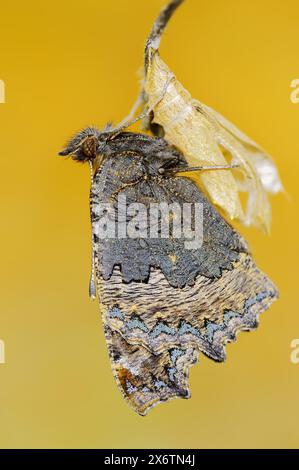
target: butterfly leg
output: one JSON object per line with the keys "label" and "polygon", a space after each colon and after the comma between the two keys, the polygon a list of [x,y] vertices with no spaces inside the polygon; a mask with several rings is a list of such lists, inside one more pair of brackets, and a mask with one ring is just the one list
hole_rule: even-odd
{"label": "butterfly leg", "polygon": [[166,168],[162,167],[158,170],[160,174],[168,176],[173,175],[177,173],[183,173],[195,171],[217,170],[221,170],[238,168],[240,166],[237,164],[233,164],[229,165],[224,165],[204,166],[188,167]]}
{"label": "butterfly leg", "polygon": [[122,132],[127,128],[131,126],[137,122],[149,116],[154,109],[160,102],[164,97],[167,91],[168,87],[174,76],[173,74],[170,74],[167,79],[164,85],[161,93],[155,102],[151,106],[134,118],[132,117],[135,113],[137,108],[143,101],[142,92],[138,97],[131,110],[127,118],[126,118],[117,126],[113,129],[112,133],[114,136]]}

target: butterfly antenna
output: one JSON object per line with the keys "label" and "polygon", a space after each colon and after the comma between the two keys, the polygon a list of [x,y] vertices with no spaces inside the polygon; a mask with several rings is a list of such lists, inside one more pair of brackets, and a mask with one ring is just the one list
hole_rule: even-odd
{"label": "butterfly antenna", "polygon": [[[89,296],[93,301],[96,297],[96,293],[95,272],[95,257],[94,255],[95,251],[93,235],[93,231],[91,229],[92,245],[91,243],[92,249],[91,270],[89,285]],[[92,161],[89,161],[90,169],[90,186],[92,192],[93,180],[93,166]],[[90,201],[90,207],[91,221],[92,219],[92,205]]]}

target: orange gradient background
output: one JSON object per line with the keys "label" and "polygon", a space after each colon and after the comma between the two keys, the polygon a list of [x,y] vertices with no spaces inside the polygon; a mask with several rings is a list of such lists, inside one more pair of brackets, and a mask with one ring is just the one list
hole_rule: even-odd
{"label": "orange gradient background", "polygon": [[90,266],[89,169],[55,156],[75,131],[91,123],[103,127],[108,120],[119,122],[128,112],[136,97],[144,43],[153,22],[165,0],[64,0],[13,2],[2,0],[0,6],[0,77],[6,85],[6,102],[0,106],[1,192],[1,292],[0,337],[6,345],[6,364],[0,364],[0,447],[168,448],[299,447],[299,366],[290,362],[291,340],[299,337],[298,284],[299,104],[290,102],[291,81],[299,77],[299,5],[297,0],[209,1],[187,0],[172,20],[161,44],[161,55],[192,95],[219,111],[267,149],[274,156],[290,199],[281,195],[274,197],[272,234],[269,238],[253,229],[243,230],[258,264],[279,287],[281,297],[261,319],[257,332],[240,334],[236,343],[228,346],[228,361],[220,365],[201,355],[198,365],[190,369],[192,400],[174,400],[151,411],[145,419],[133,413],[122,398],[112,377],[97,304],[88,300],[88,283]]}

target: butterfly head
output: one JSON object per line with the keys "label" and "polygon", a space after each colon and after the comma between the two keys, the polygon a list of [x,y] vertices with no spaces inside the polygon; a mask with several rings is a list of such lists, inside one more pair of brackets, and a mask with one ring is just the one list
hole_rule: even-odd
{"label": "butterfly head", "polygon": [[79,132],[69,141],[67,145],[59,154],[61,156],[65,156],[70,157],[75,161],[83,163],[88,162],[92,162],[101,152],[101,147],[107,138],[107,130],[101,131],[93,127],[89,127],[84,129]]}

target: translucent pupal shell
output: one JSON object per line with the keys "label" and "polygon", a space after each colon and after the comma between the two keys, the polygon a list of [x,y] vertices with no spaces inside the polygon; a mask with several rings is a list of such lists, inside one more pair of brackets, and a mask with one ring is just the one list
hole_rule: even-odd
{"label": "translucent pupal shell", "polygon": [[[275,193],[280,191],[282,187],[277,170],[270,156],[258,145],[217,112],[198,101],[193,99],[189,92],[183,87],[160,57],[158,52],[152,48],[149,54],[149,61],[144,82],[144,89],[147,107],[153,110],[153,122],[163,127],[166,140],[180,149],[185,156],[190,166],[209,165],[223,165],[231,163],[237,163],[239,168],[231,170],[216,170],[204,171],[197,173],[196,178],[197,182],[209,197],[212,203],[219,207],[230,220],[237,220],[247,226],[253,225],[263,229],[269,231],[271,220],[271,209],[267,193]],[[246,201],[241,203],[240,192],[245,193]],[[190,177],[194,178],[194,174],[189,173]]]}

